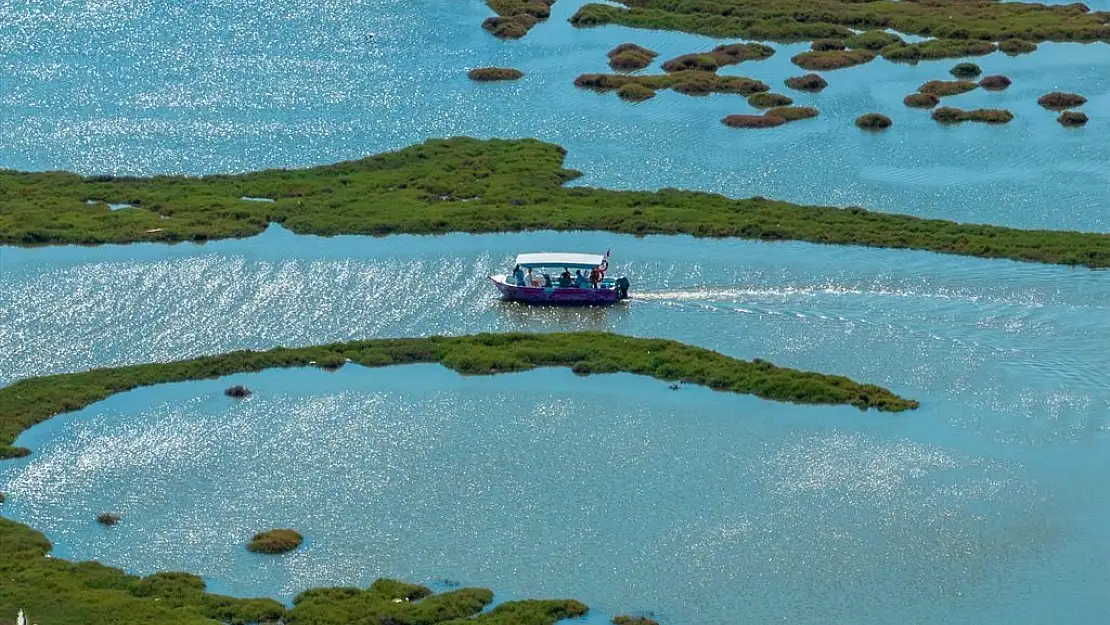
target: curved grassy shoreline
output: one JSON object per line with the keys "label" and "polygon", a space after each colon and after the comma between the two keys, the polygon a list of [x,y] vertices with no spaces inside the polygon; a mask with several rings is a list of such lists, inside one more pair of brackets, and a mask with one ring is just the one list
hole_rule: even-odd
{"label": "curved grassy shoreline", "polygon": [[712,389],[747,394],[780,401],[813,404],[844,404],[893,412],[917,408],[918,402],[904,399],[883,388],[837,376],[779,367],[757,359],[751,362],[734,359],[712,351],[668,340],[635,338],[600,332],[537,334],[517,333],[399,339],[376,339],[299,348],[277,348],[267,351],[239,351],[181,361],[107,368],[26,379],[0,389],[0,458],[24,456],[30,450],[11,446],[20,432],[61,413],[75,411],[120,392],[149,385],[211,378],[278,367],[315,366],[334,369],[349,361],[370,367],[417,363],[438,363],[464,374],[491,374],[554,366],[570,367],[578,374],[625,372],[645,375],[668,381],[682,381],[708,386]]}
{"label": "curved grassy shoreline", "polygon": [[[663,379],[689,381],[717,389],[803,403],[839,403],[894,412],[918,407],[916,403],[873,385],[861,385],[845,378],[776,367],[766,362],[736,360],[711,351],[666,340],[632,338],[605,333],[570,333],[566,334],[513,334],[371,340],[294,349],[279,348],[264,352],[243,351],[176,362],[130,366],[22,380],[0,390],[0,458],[25,456],[30,451],[10,446],[20,431],[62,412],[77,410],[116,393],[154,384],[208,378],[276,367],[313,366],[332,369],[349,361],[372,367],[409,363],[436,362],[465,374],[487,374],[563,365],[580,374],[625,371]],[[402,623],[409,625],[552,625],[559,620],[584,615],[588,607],[574,600],[530,600],[509,602],[482,613],[494,596],[488,589],[468,588],[433,595],[426,587],[379,579],[369,588],[317,588],[300,593],[289,610],[272,599],[243,599],[207,594],[203,580],[189,573],[166,572],[141,578],[95,562],[74,563],[48,556],[52,544],[38,531],[0,517],[0,614],[14,614],[22,608],[38,623],[96,625],[155,623],[162,625],[211,625],[216,621],[228,623],[276,623],[280,618],[287,625],[342,625],[353,622]]]}
{"label": "curved grassy shoreline", "polygon": [[[918,249],[962,255],[1094,267],[1110,267],[1110,234],[1020,229],[830,207],[806,206],[758,198],[732,199],[716,194],[668,189],[653,192],[564,187],[578,172],[563,168],[564,148],[534,140],[484,140],[457,138],[438,140],[358,160],[297,170],[270,170],[236,175],[128,177],[86,177],[60,172],[29,173],[0,171],[0,244],[19,245],[197,241],[257,235],[273,221],[296,233],[323,235],[354,234],[366,235],[515,232],[533,230],[596,230],[639,235],[674,234]],[[138,206],[112,212],[104,202]],[[272,202],[249,201],[241,198],[270,198]]]}
{"label": "curved grassy shoreline", "polygon": [[24,609],[30,621],[42,625],[162,625],[275,624],[280,621],[288,625],[345,625],[349,623],[390,623],[412,625],[554,625],[558,620],[584,615],[589,608],[575,600],[527,600],[506,602],[485,613],[481,612],[493,599],[492,591],[482,588],[464,588],[436,594],[424,586],[379,578],[368,588],[314,588],[297,595],[291,609],[270,598],[243,599],[207,593],[201,577],[185,572],[160,572],[142,578],[93,561],[73,562],[48,556],[53,546],[40,531],[0,517],[0,616],[0,623],[12,623],[5,619]]}

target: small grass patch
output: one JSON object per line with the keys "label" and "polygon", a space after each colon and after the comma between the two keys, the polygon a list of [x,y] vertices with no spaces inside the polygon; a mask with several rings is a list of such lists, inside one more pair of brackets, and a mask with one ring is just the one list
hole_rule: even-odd
{"label": "small grass patch", "polygon": [[617,89],[617,96],[624,100],[634,102],[641,102],[655,97],[655,91],[638,83],[632,82],[623,85]]}
{"label": "small grass patch", "polygon": [[487,0],[486,5],[495,12],[498,16],[488,18],[482,23],[483,28],[500,38],[507,39],[517,39],[522,37],[541,20],[547,19],[550,15],[550,7],[555,0]]}
{"label": "small grass patch", "polygon": [[617,615],[611,621],[613,625],[659,625],[658,621],[647,617],[639,616]]}
{"label": "small grass patch", "polygon": [[983,72],[977,64],[968,62],[956,64],[949,72],[955,77],[962,79],[974,78],[979,76]]}
{"label": "small grass patch", "polygon": [[851,36],[844,42],[848,48],[869,50],[873,52],[879,52],[885,48],[892,46],[904,44],[904,41],[896,35],[880,30],[870,30]]}
{"label": "small grass patch", "polygon": [[860,128],[866,130],[882,130],[888,128],[892,125],[892,120],[887,116],[877,113],[870,113],[858,117],[855,121],[855,125]]}
{"label": "small grass patch", "polygon": [[774,54],[774,49],[766,45],[755,43],[731,44],[718,46],[707,52],[701,52],[683,55],[669,60],[663,63],[662,68],[665,72],[678,72],[690,70],[715,71],[721,66],[732,65],[751,60],[760,60],[768,58]]}
{"label": "small grass patch", "polygon": [[918,90],[919,93],[934,95],[939,98],[952,96],[962,94],[978,88],[978,84],[974,82],[962,80],[952,81],[932,80],[925,83],[920,86]]}
{"label": "small grass patch", "polygon": [[1087,102],[1087,98],[1079,94],[1059,92],[1051,92],[1040,97],[1037,102],[1041,107],[1051,110],[1061,110],[1083,105]]}
{"label": "small grass patch", "polygon": [[821,51],[838,51],[847,49],[844,39],[818,39],[811,44],[811,50],[820,52]]}
{"label": "small grass patch", "polygon": [[813,107],[805,106],[779,106],[767,110],[764,115],[775,117],[780,117],[788,122],[817,117],[819,114],[819,110]]}
{"label": "small grass patch", "polygon": [[1075,127],[1084,126],[1089,120],[1087,115],[1080,111],[1064,111],[1058,116],[1057,120],[1061,125],[1069,127]]}
{"label": "small grass patch", "polygon": [[931,109],[939,104],[940,100],[938,96],[930,93],[914,93],[905,97],[903,101],[906,107]]}
{"label": "small grass patch", "polygon": [[952,40],[938,39],[912,44],[902,44],[890,46],[882,49],[881,54],[883,58],[890,61],[906,63],[916,63],[923,60],[934,60],[938,59],[988,55],[997,49],[993,42],[976,40]]}
{"label": "small grass patch", "polygon": [[524,37],[532,27],[538,23],[537,19],[530,15],[522,14],[505,17],[491,17],[486,19],[482,24],[483,28],[498,38],[507,39],[518,39]]}
{"label": "small grass patch", "polygon": [[610,50],[608,54],[609,66],[618,71],[636,71],[644,69],[649,66],[658,55],[656,51],[631,43],[622,43]]}
{"label": "small grass patch", "polygon": [[477,81],[498,81],[517,80],[524,76],[524,73],[519,70],[512,68],[489,67],[471,69],[468,73],[468,77],[472,80]]}
{"label": "small grass patch", "polygon": [[1019,39],[1007,39],[1000,42],[998,48],[1004,53],[1010,56],[1015,56],[1034,52],[1038,46],[1032,42]]}
{"label": "small grass patch", "polygon": [[1010,122],[1013,118],[1013,114],[1006,110],[996,109],[977,109],[968,111],[952,107],[941,107],[934,110],[931,115],[933,119],[939,122],[949,124],[969,121],[982,122],[992,124],[1002,124]]}
{"label": "small grass patch", "polygon": [[746,128],[750,129],[759,128],[768,128],[780,126],[786,123],[785,119],[781,117],[770,115],[735,114],[729,115],[721,119],[721,123],[732,128]]}
{"label": "small grass patch", "polygon": [[96,521],[102,525],[109,526],[115,526],[120,522],[121,518],[119,514],[107,512],[97,514]]}
{"label": "small grass patch", "polygon": [[747,99],[748,103],[753,107],[763,109],[789,105],[793,104],[793,100],[789,97],[781,94],[766,92],[762,92],[751,95]]}
{"label": "small grass patch", "polygon": [[860,50],[827,51],[811,51],[798,54],[791,59],[794,64],[804,69],[818,71],[827,71],[845,68],[863,64],[871,61],[876,57],[875,53],[868,50],[859,49]]}
{"label": "small grass patch", "polygon": [[825,89],[828,85],[827,81],[821,76],[817,74],[812,73],[801,76],[787,78],[784,82],[787,87],[795,90],[807,92],[819,92]]}
{"label": "small grass patch", "polygon": [[682,94],[698,96],[714,93],[727,93],[748,96],[756,93],[768,91],[771,87],[760,81],[740,76],[720,76],[713,72],[694,70],[686,70],[660,75],[634,76],[618,74],[582,74],[574,81],[577,87],[603,91],[617,90],[626,85],[634,83],[654,91],[670,89]]}
{"label": "small grass patch", "polygon": [[243,385],[235,385],[225,389],[224,394],[229,397],[240,399],[248,397],[252,394],[252,391]]}
{"label": "small grass patch", "polygon": [[255,534],[247,545],[247,550],[253,553],[270,554],[283,554],[297,549],[303,542],[303,536],[293,529],[277,528]]}
{"label": "small grass patch", "polygon": [[982,78],[978,83],[981,88],[991,91],[999,91],[1007,89],[1012,83],[1011,79],[1003,75],[990,75]]}

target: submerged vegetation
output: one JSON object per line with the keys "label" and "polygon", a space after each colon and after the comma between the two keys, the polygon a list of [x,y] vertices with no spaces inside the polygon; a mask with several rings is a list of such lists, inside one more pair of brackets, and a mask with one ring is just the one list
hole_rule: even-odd
{"label": "submerged vegetation", "polygon": [[478,81],[493,81],[516,80],[524,76],[523,72],[514,68],[486,67],[472,69],[468,72],[468,76],[471,80]]}
{"label": "submerged vegetation", "polygon": [[934,110],[931,115],[934,120],[943,123],[958,123],[968,121],[973,121],[994,124],[1001,124],[1010,122],[1013,118],[1013,114],[1006,110],[998,109],[978,109],[967,111],[952,107],[941,107]]}
{"label": "submerged vegetation", "polygon": [[619,71],[634,71],[641,70],[649,66],[658,53],[653,50],[631,43],[624,43],[617,46],[608,52],[609,64],[612,69]]}
{"label": "submerged vegetation", "polygon": [[[563,167],[565,149],[535,140],[482,140],[458,138],[430,141],[398,151],[327,166],[201,177],[163,176],[148,178],[83,177],[61,172],[27,173],[0,170],[0,243],[25,244],[203,240],[255,235],[273,221],[296,233],[319,235],[522,231],[539,229],[596,230],[635,234],[679,234],[921,249],[963,255],[1102,267],[1110,266],[1110,234],[1033,230],[969,224],[848,208],[805,206],[759,198],[733,199],[714,194],[668,189],[657,191],[621,191],[563,186],[579,174]],[[88,199],[139,206],[111,212],[103,203],[87,205]],[[274,203],[242,201],[243,196],[272,198]]]}
{"label": "submerged vegetation", "polygon": [[247,546],[247,550],[254,553],[271,554],[281,554],[297,549],[303,542],[303,536],[295,530],[278,528],[261,532],[253,536]]}
{"label": "submerged vegetation", "polygon": [[918,407],[915,401],[903,399],[881,387],[856,383],[849,378],[778,367],[761,360],[747,362],[673,341],[635,338],[606,333],[587,332],[555,334],[481,334],[472,336],[369,340],[301,348],[278,348],[264,352],[242,351],[181,361],[101,369],[22,380],[0,389],[0,458],[14,456],[12,443],[21,431],[61,413],[74,411],[118,393],[144,386],[210,378],[279,367],[314,366],[333,369],[349,361],[371,367],[417,363],[438,363],[464,374],[492,374],[558,366],[571,367],[577,374],[628,372],[667,380],[701,384],[716,390],[755,395],[767,399],[806,404],[843,404],[894,412]]}
{"label": "submerged vegetation", "polygon": [[558,620],[584,615],[588,607],[575,600],[531,600],[507,602],[487,612],[481,611],[493,601],[493,592],[480,588],[464,588],[436,595],[424,587],[387,579],[378,580],[368,588],[323,588],[307,590],[296,597],[290,610],[271,598],[242,599],[208,593],[201,577],[185,572],[160,572],[142,578],[95,562],[72,562],[49,556],[52,545],[39,531],[0,517],[0,573],[5,581],[0,597],[0,614],[13,615],[23,609],[36,623],[72,625],[210,625],[227,624],[346,625],[354,623],[421,625],[554,625]]}
{"label": "submerged vegetation", "polygon": [[[933,37],[948,42],[985,42],[992,46],[995,41],[1022,40],[1022,44],[1008,44],[1011,50],[1035,41],[1110,41],[1110,28],[1105,13],[1092,12],[1083,4],[1051,5],[994,1],[966,2],[955,0],[927,2],[824,0],[816,4],[802,0],[708,0],[701,2],[666,0],[623,0],[624,7],[592,2],[580,8],[570,20],[575,26],[584,27],[615,24],[639,28],[674,30],[713,36],[788,42],[803,40],[844,39],[848,42],[856,35],[851,29],[891,29],[904,33]],[[929,42],[909,46],[927,54],[958,51],[958,46]],[[918,58],[941,58],[933,55]]]}
{"label": "submerged vegetation", "polygon": [[787,87],[795,90],[809,92],[819,92],[826,88],[828,84],[824,78],[817,74],[810,73],[802,76],[792,77],[787,78],[784,82]]}
{"label": "submerged vegetation", "polygon": [[888,128],[892,125],[892,120],[888,117],[878,113],[870,113],[858,117],[855,121],[855,125],[861,129],[870,130],[880,130]]}

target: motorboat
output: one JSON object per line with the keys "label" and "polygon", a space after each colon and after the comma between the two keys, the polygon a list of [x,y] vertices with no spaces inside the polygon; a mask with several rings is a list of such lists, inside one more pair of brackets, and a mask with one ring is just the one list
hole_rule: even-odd
{"label": "motorboat", "polygon": [[504,299],[534,304],[565,304],[598,305],[611,304],[628,298],[630,283],[626,277],[613,278],[606,275],[609,265],[609,253],[601,254],[551,252],[519,254],[513,267],[509,274],[492,275],[488,277],[502,294]]}

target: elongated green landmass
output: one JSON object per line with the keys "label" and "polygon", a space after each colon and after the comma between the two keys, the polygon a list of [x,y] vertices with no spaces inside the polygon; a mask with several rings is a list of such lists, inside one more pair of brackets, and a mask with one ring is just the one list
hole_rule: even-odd
{"label": "elongated green landmass", "polygon": [[937,0],[928,2],[828,0],[709,0],[697,2],[684,2],[672,0],[619,0],[625,7],[594,3],[581,7],[570,20],[576,26],[585,27],[612,24],[641,28],[673,30],[716,36],[785,42],[824,39],[850,39],[856,34],[851,30],[888,29],[947,40],[977,40],[989,42],[1021,39],[1025,47],[1029,42],[1052,41],[1110,41],[1110,25],[1105,12],[1092,12],[1083,4],[1053,5],[991,1]]}
{"label": "elongated green landmass", "polygon": [[480,613],[493,600],[493,592],[482,588],[465,588],[435,595],[426,587],[386,579],[378,580],[367,589],[349,588],[323,588],[304,591],[295,600],[295,607],[288,609],[273,599],[242,599],[206,593],[203,579],[185,572],[160,572],[142,578],[95,562],[72,562],[47,556],[53,546],[41,533],[21,524],[0,517],[0,616],[0,622],[9,623],[23,609],[30,623],[45,625],[240,625],[249,623],[299,625],[346,625],[352,623],[403,623],[407,625],[552,625],[559,620],[584,615],[588,607],[575,600],[530,600],[505,603],[488,612]]}
{"label": "elongated green landmass", "polygon": [[0,458],[26,455],[28,450],[11,446],[20,432],[59,413],[77,410],[115,394],[143,386],[208,378],[277,367],[308,366],[334,367],[350,361],[371,367],[412,363],[438,363],[465,374],[490,374],[553,366],[571,367],[577,374],[629,372],[671,381],[685,381],[723,390],[782,401],[815,404],[843,404],[894,412],[917,408],[917,402],[898,397],[886,389],[837,376],[778,367],[762,360],[742,361],[712,351],[667,340],[633,338],[608,333],[587,332],[539,334],[484,334],[462,337],[435,337],[404,339],[379,339],[301,348],[278,348],[265,352],[242,351],[175,362],[138,365],[26,379],[0,389]]}
{"label": "elongated green landmass", "polygon": [[[677,234],[919,249],[962,255],[1097,267],[1110,266],[1110,234],[1028,230],[872,212],[863,209],[804,206],[759,198],[733,200],[720,195],[669,189],[651,192],[565,187],[579,172],[563,168],[564,148],[533,140],[483,140],[456,138],[430,141],[395,152],[314,168],[199,177],[161,176],[146,178],[81,177],[67,172],[25,173],[0,171],[0,243],[24,245],[70,243],[85,244],[196,240],[252,236],[276,221],[293,232],[318,235],[525,231],[530,230],[599,230],[640,235]],[[137,206],[113,211],[104,202]],[[262,198],[274,201],[252,201],[240,198]]]}

